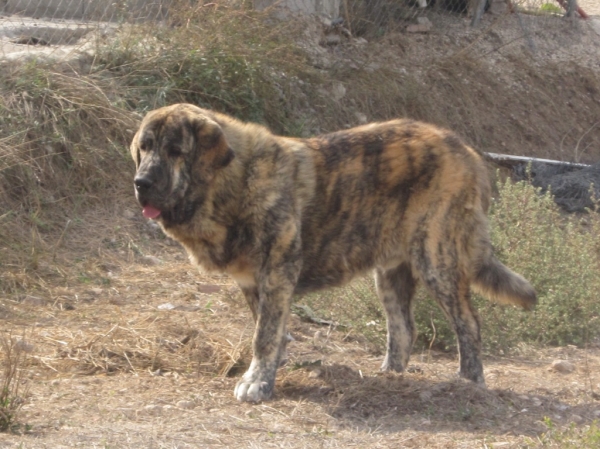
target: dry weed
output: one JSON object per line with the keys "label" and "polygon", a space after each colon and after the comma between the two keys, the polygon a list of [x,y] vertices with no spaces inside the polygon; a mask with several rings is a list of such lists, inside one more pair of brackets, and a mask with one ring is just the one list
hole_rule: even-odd
{"label": "dry weed", "polygon": [[23,367],[25,360],[26,354],[30,349],[31,345],[26,341],[24,337],[19,339],[8,333],[0,336],[1,362],[2,374],[0,378],[0,432],[11,430],[16,430],[19,426],[18,413],[24,403],[24,399],[28,393],[28,386],[23,374]]}

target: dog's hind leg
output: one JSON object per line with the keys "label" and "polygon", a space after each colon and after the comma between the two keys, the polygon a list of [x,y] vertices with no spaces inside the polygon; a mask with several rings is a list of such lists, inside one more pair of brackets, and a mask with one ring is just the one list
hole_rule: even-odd
{"label": "dog's hind leg", "polygon": [[461,266],[457,242],[447,236],[442,240],[429,237],[424,229],[418,240],[414,242],[411,249],[414,260],[414,265],[419,276],[429,291],[436,300],[451,323],[458,339],[460,366],[459,375],[480,384],[485,384],[481,359],[481,346],[480,323],[479,317],[471,302],[470,295],[470,281],[467,270]]}
{"label": "dog's hind leg", "polygon": [[385,309],[387,320],[387,346],[386,355],[381,368],[384,371],[394,371],[401,372],[406,369],[414,341],[416,337],[416,329],[413,314],[413,300],[416,282],[409,264],[404,263],[394,268],[385,270],[378,267],[375,272],[375,277],[378,295]]}

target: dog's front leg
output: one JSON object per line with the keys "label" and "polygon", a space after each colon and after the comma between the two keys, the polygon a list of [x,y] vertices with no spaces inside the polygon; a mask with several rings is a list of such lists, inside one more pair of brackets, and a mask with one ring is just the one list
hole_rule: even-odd
{"label": "dog's front leg", "polygon": [[253,339],[253,358],[249,368],[237,385],[234,393],[237,399],[241,401],[257,402],[270,398],[275,384],[276,371],[279,366],[281,355],[285,354],[286,334],[286,325],[290,310],[290,305],[295,283],[295,276],[289,279],[290,267],[281,267],[276,270],[266,274],[259,283],[258,287],[259,301],[256,320],[256,327]]}

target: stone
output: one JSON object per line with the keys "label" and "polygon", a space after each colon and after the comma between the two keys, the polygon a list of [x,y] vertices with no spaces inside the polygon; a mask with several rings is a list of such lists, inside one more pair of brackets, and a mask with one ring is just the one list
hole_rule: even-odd
{"label": "stone", "polygon": [[190,410],[195,408],[196,407],[196,403],[194,401],[186,400],[181,400],[176,403],[176,405],[177,407],[183,409]]}
{"label": "stone", "polygon": [[308,375],[309,378],[318,378],[322,375],[322,371],[319,369],[314,369],[310,371]]}
{"label": "stone", "polygon": [[359,124],[366,124],[368,121],[366,114],[359,112],[355,112],[355,114],[354,114]]}
{"label": "stone", "polygon": [[161,405],[153,404],[152,405],[148,405],[144,407],[143,412],[144,414],[152,416],[156,416],[161,414],[163,410],[163,408]]}
{"label": "stone", "polygon": [[141,258],[140,262],[144,265],[150,266],[154,266],[162,264],[162,262],[159,258],[154,256],[146,255]]}
{"label": "stone", "polygon": [[424,391],[419,394],[419,396],[420,400],[424,402],[430,401],[432,398],[432,393],[429,391]]}
{"label": "stone", "polygon": [[334,84],[331,90],[331,93],[335,101],[339,101],[340,100],[345,96],[347,91],[346,90],[345,86],[343,84],[338,82]]}
{"label": "stone", "polygon": [[562,374],[566,374],[571,373],[576,370],[575,369],[575,365],[568,361],[564,360],[554,360],[551,365],[550,370],[562,373]]}
{"label": "stone", "polygon": [[324,44],[330,46],[337,45],[341,43],[341,36],[338,34],[327,34],[324,39]]}
{"label": "stone", "polygon": [[430,25],[416,24],[412,24],[407,26],[406,31],[409,33],[427,33],[431,30],[432,26]]}
{"label": "stone", "polygon": [[42,306],[46,304],[45,300],[39,297],[28,295],[22,301],[23,304],[34,306]]}

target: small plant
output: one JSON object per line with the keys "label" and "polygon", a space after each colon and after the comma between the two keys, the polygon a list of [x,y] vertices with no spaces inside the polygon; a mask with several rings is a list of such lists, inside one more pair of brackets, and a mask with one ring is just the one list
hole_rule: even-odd
{"label": "small plant", "polygon": [[25,356],[25,345],[24,340],[18,340],[10,335],[0,338],[0,347],[2,351],[2,373],[0,391],[0,431],[3,432],[19,427],[16,421],[19,410],[23,404],[23,397],[27,390],[23,391],[23,376],[22,367]]}
{"label": "small plant", "polygon": [[545,3],[540,6],[539,11],[543,13],[561,15],[563,14],[563,10],[558,6],[552,3]]}
{"label": "small plant", "polygon": [[[537,290],[539,303],[531,314],[514,307],[498,305],[475,295],[473,300],[482,320],[482,337],[484,348],[489,352],[499,354],[516,349],[523,343],[536,346],[576,344],[580,346],[600,338],[600,304],[595,296],[600,289],[598,239],[600,232],[600,217],[590,212],[582,225],[580,216],[564,216],[554,202],[550,193],[541,194],[539,190],[524,182],[514,183],[508,179],[498,185],[499,194],[490,211],[491,236],[497,257],[513,270],[527,278]],[[318,314],[351,326],[382,350],[385,340],[385,318],[371,279],[365,277],[347,287],[310,296],[303,300]],[[456,344],[454,334],[448,321],[439,308],[423,288],[419,288],[415,300],[415,318],[418,329],[418,348],[452,349]]]}
{"label": "small plant", "polygon": [[538,441],[527,441],[527,447],[559,448],[564,449],[595,448],[600,447],[600,428],[596,420],[590,424],[579,428],[573,424],[565,428],[559,428],[549,417],[544,417],[543,421],[548,430]]}

